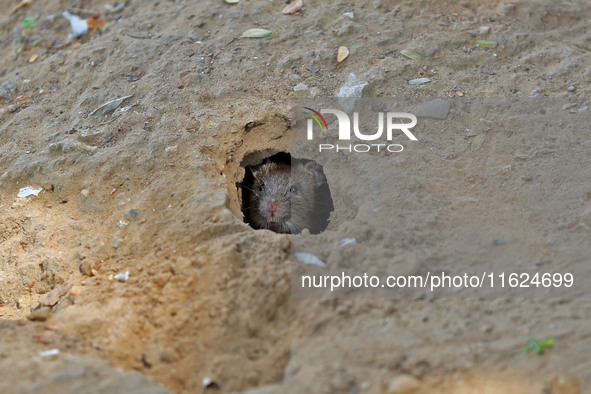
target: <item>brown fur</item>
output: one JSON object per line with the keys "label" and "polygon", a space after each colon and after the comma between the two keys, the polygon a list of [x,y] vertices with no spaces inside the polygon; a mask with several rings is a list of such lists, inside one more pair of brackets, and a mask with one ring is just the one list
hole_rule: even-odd
{"label": "brown fur", "polygon": [[313,162],[309,162],[305,164],[299,163],[293,166],[275,163],[267,163],[260,166],[253,172],[254,178],[253,190],[250,197],[249,206],[250,212],[254,226],[263,229],[268,229],[281,233],[300,233],[303,229],[312,227],[314,220],[314,211],[316,199],[316,191],[319,186],[326,182],[325,178],[319,165]]}

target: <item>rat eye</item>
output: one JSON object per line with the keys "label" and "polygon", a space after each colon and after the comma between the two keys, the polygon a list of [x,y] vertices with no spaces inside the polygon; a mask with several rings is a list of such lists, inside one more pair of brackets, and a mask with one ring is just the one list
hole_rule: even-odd
{"label": "rat eye", "polygon": [[265,187],[264,183],[261,183],[259,186],[258,191],[263,192],[264,192]]}
{"label": "rat eye", "polygon": [[298,190],[296,186],[291,186],[290,191],[293,194],[297,194]]}

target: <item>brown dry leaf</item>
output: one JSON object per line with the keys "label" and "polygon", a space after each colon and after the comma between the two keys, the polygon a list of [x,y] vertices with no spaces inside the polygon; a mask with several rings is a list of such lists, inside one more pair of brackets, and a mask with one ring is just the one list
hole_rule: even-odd
{"label": "brown dry leaf", "polygon": [[349,53],[348,47],[342,46],[338,49],[337,55],[337,59],[338,63],[342,62],[343,61],[348,57]]}
{"label": "brown dry leaf", "polygon": [[38,54],[34,54],[29,58],[28,62],[31,63],[35,62],[37,60],[38,56]]}
{"label": "brown dry leaf", "polygon": [[94,17],[87,19],[87,23],[90,30],[91,28],[93,32],[97,30],[96,29],[104,27],[108,22],[99,19]]}
{"label": "brown dry leaf", "polygon": [[11,12],[12,13],[14,14],[15,13],[20,9],[28,6],[32,4],[34,0],[22,0],[19,4],[15,6]]}
{"label": "brown dry leaf", "polygon": [[282,13],[287,15],[288,14],[293,14],[301,10],[303,6],[304,5],[302,0],[295,0],[295,1],[289,4],[283,9]]}

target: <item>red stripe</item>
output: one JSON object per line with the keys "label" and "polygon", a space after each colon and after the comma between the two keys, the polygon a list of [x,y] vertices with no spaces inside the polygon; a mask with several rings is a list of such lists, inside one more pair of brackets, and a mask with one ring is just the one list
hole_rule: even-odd
{"label": "red stripe", "polygon": [[320,118],[323,122],[325,126],[327,131],[328,131],[328,127],[326,122],[323,116],[318,112],[310,108],[306,107],[303,107],[306,109],[311,111],[316,114],[316,115],[320,117]]}

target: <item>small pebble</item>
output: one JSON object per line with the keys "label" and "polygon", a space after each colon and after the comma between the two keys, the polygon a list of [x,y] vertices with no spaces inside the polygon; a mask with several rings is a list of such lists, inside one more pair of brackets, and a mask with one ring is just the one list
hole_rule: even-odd
{"label": "small pebble", "polygon": [[296,91],[308,90],[308,86],[302,83],[300,83],[294,87],[293,90]]}
{"label": "small pebble", "polygon": [[72,288],[70,290],[70,295],[72,295],[72,296],[80,294],[82,291],[82,287],[80,286],[72,286]]}
{"label": "small pebble", "polygon": [[575,86],[572,85],[568,87],[567,90],[568,92],[572,92],[575,91]]}
{"label": "small pebble", "polygon": [[348,18],[354,19],[354,13],[352,12],[346,12],[342,14],[344,15],[342,16],[350,17]]}
{"label": "small pebble", "polygon": [[316,256],[312,254],[304,252],[297,252],[299,253],[295,253],[295,257],[301,262],[305,264],[318,266],[319,267],[326,267],[326,264]]}
{"label": "small pebble", "polygon": [[389,394],[410,394],[418,391],[421,385],[419,381],[413,376],[409,375],[399,375],[391,380],[389,384],[386,392]]}
{"label": "small pebble", "polygon": [[92,264],[91,262],[87,260],[82,260],[79,267],[79,270],[82,274],[90,277],[94,276],[94,274]]}
{"label": "small pebble", "polygon": [[418,79],[409,80],[409,82],[407,82],[411,85],[417,85],[427,83],[432,81],[428,78],[416,78]]}
{"label": "small pebble", "polygon": [[562,106],[562,110],[565,110],[570,109],[577,106],[577,103],[567,103]]}
{"label": "small pebble", "polygon": [[17,90],[17,86],[12,82],[10,81],[6,81],[0,85],[0,100],[8,101],[12,100],[12,96],[14,95]]}
{"label": "small pebble", "polygon": [[48,357],[58,355],[60,354],[60,349],[56,348],[54,349],[52,349],[40,352],[39,355],[39,356],[44,357]]}
{"label": "small pebble", "polygon": [[487,34],[490,30],[490,27],[488,26],[481,26],[479,30],[479,34],[483,35]]}
{"label": "small pebble", "polygon": [[31,196],[38,196],[41,191],[43,190],[42,188],[36,189],[35,190],[32,186],[28,186],[20,189],[17,198],[23,198]]}
{"label": "small pebble", "polygon": [[354,238],[344,238],[336,242],[334,247],[335,249],[338,248],[351,244],[356,243],[356,239]]}
{"label": "small pebble", "polygon": [[504,243],[501,239],[495,238],[493,240],[493,244],[496,245],[502,245]]}
{"label": "small pebble", "polygon": [[50,307],[45,306],[35,310],[28,315],[27,318],[28,319],[32,321],[44,321],[48,319],[51,309]]}
{"label": "small pebble", "polygon": [[545,265],[551,262],[551,260],[549,259],[545,259],[540,261],[535,264],[536,266],[540,266]]}
{"label": "small pebble", "polygon": [[115,275],[114,278],[115,279],[121,282],[127,282],[129,278],[129,271],[124,272],[126,273],[120,273]]}

